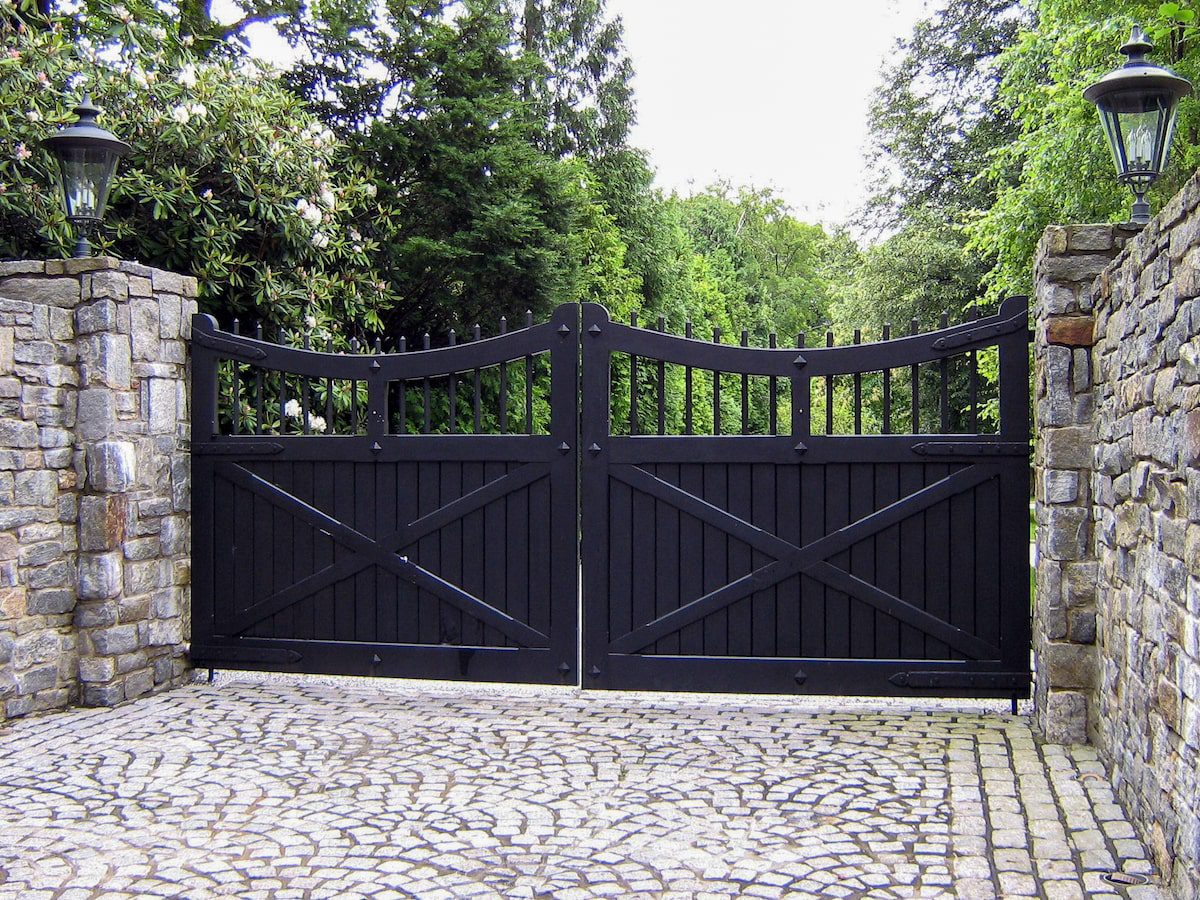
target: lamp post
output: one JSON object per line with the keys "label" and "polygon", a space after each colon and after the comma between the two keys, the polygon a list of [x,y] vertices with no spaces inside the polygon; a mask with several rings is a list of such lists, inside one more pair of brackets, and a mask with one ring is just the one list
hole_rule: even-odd
{"label": "lamp post", "polygon": [[130,146],[96,124],[96,119],[101,110],[92,104],[90,96],[86,94],[74,111],[78,121],[45,139],[42,144],[55,156],[59,166],[61,191],[64,200],[67,218],[75,228],[77,239],[73,255],[76,259],[91,256],[89,237],[98,226],[103,216],[112,179],[119,158],[130,152]]}
{"label": "lamp post", "polygon": [[1191,82],[1144,59],[1154,47],[1140,27],[1134,26],[1129,40],[1119,50],[1129,58],[1124,65],[1108,73],[1085,90],[1083,97],[1097,106],[1103,127],[1111,149],[1120,181],[1130,187],[1135,197],[1131,217],[1132,224],[1148,224],[1150,208],[1145,196],[1153,182],[1161,175],[1167,164],[1179,100],[1191,91]]}

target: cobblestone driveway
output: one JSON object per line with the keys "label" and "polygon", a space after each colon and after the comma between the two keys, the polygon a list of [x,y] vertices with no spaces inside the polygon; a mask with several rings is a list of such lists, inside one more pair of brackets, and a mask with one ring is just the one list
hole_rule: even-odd
{"label": "cobblestone driveway", "polygon": [[933,711],[867,705],[832,715],[844,701],[588,693],[565,690],[230,675],[110,710],[80,710],[12,723],[0,736],[0,898],[237,897],[716,897],[1158,897],[1154,886],[1117,891],[1100,878],[1112,868],[1151,872],[1091,749],[1036,746],[1025,719],[962,704]]}

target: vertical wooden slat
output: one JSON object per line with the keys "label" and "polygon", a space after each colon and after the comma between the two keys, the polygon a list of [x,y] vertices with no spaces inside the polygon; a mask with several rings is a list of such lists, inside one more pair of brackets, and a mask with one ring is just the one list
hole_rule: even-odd
{"label": "vertical wooden slat", "polygon": [[[281,435],[287,432],[286,425],[287,417],[284,411],[288,400],[287,379],[287,374],[282,368],[279,372],[279,392],[278,396],[279,426],[279,432]],[[282,346],[283,341],[283,333],[281,329],[276,333],[276,342]]]}
{"label": "vertical wooden slat", "polygon": [[[804,657],[820,657],[826,655],[828,648],[826,639],[827,591],[824,585],[806,576],[800,576],[800,655]],[[829,466],[804,464],[799,467],[800,489],[800,537],[804,546],[829,533],[826,527],[826,486],[825,469]]]}
{"label": "vertical wooden slat", "polygon": [[[847,659],[851,654],[851,643],[850,598],[839,591],[828,589],[825,593],[825,626],[826,640],[825,655]],[[830,464],[825,466],[825,533],[829,534],[849,524],[850,518],[850,466],[845,464]],[[846,570],[850,568],[850,551],[846,550],[834,556],[829,560],[833,565]]]}
{"label": "vertical wooden slat", "polygon": [[[318,592],[315,598],[314,637],[320,640],[335,640],[337,635],[335,586],[331,585]],[[313,492],[313,505],[327,515],[336,516],[334,477],[338,463],[324,462],[314,463]],[[319,531],[314,537],[313,554],[314,571],[318,571],[334,562],[338,551],[332,539]]]}
{"label": "vertical wooden slat", "polygon": [[633,580],[632,562],[633,548],[633,501],[632,490],[626,485],[613,479],[610,483],[609,518],[607,525],[609,556],[607,564],[609,574],[608,587],[608,629],[609,641],[630,633],[633,626],[633,611],[632,602]]}
{"label": "vertical wooden slat", "polygon": [[[626,563],[630,568],[630,586],[631,624],[635,629],[655,619],[656,609],[655,589],[657,584],[656,569],[655,498],[636,490],[632,494],[632,549]],[[655,650],[652,645],[645,652],[652,654]],[[652,466],[650,474],[655,474]]]}
{"label": "vertical wooden slat", "polygon": [[[294,538],[292,544],[292,570],[289,578],[295,582],[314,573],[314,537],[321,533],[308,523],[297,522],[294,526]],[[297,639],[306,640],[315,638],[315,598],[311,595],[301,599],[295,606],[292,635]],[[292,494],[306,503],[313,504],[313,462],[295,462],[293,466]]]}
{"label": "vertical wooden slat", "polygon": [[[750,599],[751,635],[749,654],[756,657],[777,657],[777,619],[778,585],[755,593]],[[776,506],[777,489],[776,480],[777,465],[757,463],[750,467],[751,505],[751,522],[771,535],[778,533]],[[754,570],[768,563],[771,559],[759,551],[751,551],[750,568]]]}
{"label": "vertical wooden slat", "polygon": [[[657,501],[655,505],[655,515],[653,556],[655,564],[654,615],[660,617],[680,607],[681,575],[680,512],[668,503]],[[659,478],[673,485],[680,485],[680,465],[658,465],[656,473]],[[677,654],[681,648],[681,635],[677,633],[657,642],[656,653]]]}
{"label": "vertical wooden slat", "polygon": [[[333,434],[337,433],[336,425],[334,415],[333,388],[333,378],[328,376],[325,380],[325,416],[327,424],[328,433]],[[332,336],[328,336],[326,340],[325,352],[332,355],[333,347]]]}
{"label": "vertical wooden slat", "polygon": [[[776,532],[780,538],[797,546],[801,546],[801,516],[805,504],[801,494],[801,464],[776,465]],[[797,575],[782,581],[777,588],[775,642],[777,655],[786,658],[795,658],[801,655],[800,631],[801,627],[801,577]]]}
{"label": "vertical wooden slat", "polygon": [[[415,519],[433,512],[440,506],[440,465],[436,462],[421,462],[415,466],[417,481],[417,503]],[[419,643],[424,644],[440,644],[442,638],[440,600],[422,589],[419,593],[418,609],[419,623]],[[413,561],[425,569],[436,574],[440,571],[440,536],[436,533],[424,535],[409,552],[416,552]],[[502,588],[488,595],[488,603],[495,605],[504,593]],[[503,535],[503,522],[497,524],[494,531],[489,529],[489,533]],[[485,544],[485,552],[489,552],[495,542],[489,541]],[[498,569],[503,574],[503,567]],[[503,553],[502,542],[500,548]]]}
{"label": "vertical wooden slat", "polygon": [[[692,601],[705,594],[705,526],[693,516],[681,514],[679,524],[679,599],[681,605]],[[702,620],[685,625],[679,634],[679,652],[686,655],[697,656],[704,654],[704,626]],[[682,490],[694,496],[704,496],[704,465],[696,463],[688,463],[680,466],[679,485]]]}
{"label": "vertical wooden slat", "polygon": [[[974,573],[976,565],[975,555],[977,536],[974,530],[975,511],[974,490],[953,496],[949,501],[950,565],[948,574],[949,580],[949,622],[969,634],[977,635],[975,584]],[[962,656],[956,651],[953,656]]]}
{"label": "vertical wooden slat", "polygon": [[[693,370],[689,364],[685,369],[685,435],[694,435],[693,410]],[[685,324],[685,337],[689,340],[693,340],[693,324],[688,320]]]}
{"label": "vertical wooden slat", "polygon": [[[948,358],[943,357],[939,362],[940,386],[940,434],[946,434],[950,432],[949,381]],[[943,330],[948,328],[949,322],[948,312],[942,312],[940,320],[940,326]]]}
{"label": "vertical wooden slat", "polygon": [[[463,585],[463,521],[461,517],[439,529],[441,543],[441,567],[437,574],[443,579],[456,586]],[[443,506],[463,496],[463,463],[456,461],[443,461],[439,466],[439,503]],[[462,646],[465,627],[463,611],[443,601],[440,605],[440,636],[442,644]]]}
{"label": "vertical wooden slat", "polygon": [[[633,436],[639,434],[638,423],[638,358],[636,354],[630,353],[630,393],[629,416],[629,434]],[[630,316],[630,327],[637,327],[637,312],[632,312]]]}
{"label": "vertical wooden slat", "polygon": [[[882,425],[881,429],[883,434],[891,434],[891,418],[892,414],[891,405],[891,368],[884,368],[882,375]],[[891,339],[891,325],[888,323],[883,326],[882,340],[886,342]]]}
{"label": "vertical wooden slat", "polygon": [[[727,606],[727,653],[732,656],[744,657],[752,655],[752,639],[755,631],[753,617],[755,596],[751,595],[738,600]],[[727,466],[727,499],[726,508],[729,513],[744,522],[752,522],[753,516],[752,472],[750,464],[738,463]],[[747,575],[751,570],[753,558],[751,548],[739,540],[730,538],[727,542],[727,581],[732,581]]]}
{"label": "vertical wooden slat", "polygon": [[[949,585],[951,563],[950,546],[951,539],[948,501],[943,501],[925,510],[925,528],[926,550],[925,558],[926,574],[925,588],[927,597],[926,611],[944,621],[949,621],[950,596]],[[926,645],[927,658],[948,659],[952,655],[948,646],[941,641],[927,636]],[[950,472],[949,466],[942,464],[925,466],[925,484],[929,485],[947,476]]]}
{"label": "vertical wooden slat", "polygon": [[[530,579],[528,530],[531,526],[529,519],[528,488],[523,488],[508,495],[506,499],[506,545],[509,550],[507,573],[507,613],[520,622],[528,623],[530,607],[529,584]],[[511,464],[508,471],[516,469],[516,464]]]}
{"label": "vertical wooden slat", "polygon": [[[375,600],[377,567],[373,566],[357,574],[354,579],[354,639],[358,641],[373,642],[377,639],[377,626]],[[354,463],[353,468],[354,513],[352,521],[354,529],[370,537],[376,536],[377,532],[375,517],[376,491],[373,463]]]}
{"label": "vertical wooden slat", "polygon": [[[875,658],[875,617],[874,610],[858,599],[847,597],[849,617],[850,655],[857,660]],[[877,508],[874,497],[874,464],[854,464],[848,467],[849,511],[848,522],[856,522],[869,515]],[[870,539],[858,542],[850,549],[849,570],[851,574],[870,584],[876,584],[875,549],[876,539],[873,535]]]}
{"label": "vertical wooden slat", "polygon": [[[400,625],[402,614],[398,578],[393,574],[380,569],[376,578],[375,615],[377,626],[377,641],[388,643],[398,643],[402,640]],[[376,505],[376,526],[378,535],[389,534],[397,530],[400,510],[397,500],[397,464],[389,462],[374,464]]]}
{"label": "vertical wooden slat", "polygon": [[[311,434],[311,388],[310,379],[306,376],[301,376],[301,409],[303,433],[307,435]],[[307,351],[311,349],[310,336],[306,331],[302,339],[302,348]]]}
{"label": "vertical wooden slat", "polygon": [[[875,584],[883,591],[898,597],[900,589],[899,526],[894,525],[879,534],[874,540]],[[883,659],[900,659],[900,624],[896,619],[882,612],[875,612],[875,657]],[[884,508],[898,500],[898,467],[894,464],[876,463],[874,467],[874,504],[877,509]]]}
{"label": "vertical wooden slat", "polygon": [[[488,603],[492,602],[485,589],[486,579],[485,556],[486,552],[485,511],[476,507],[462,519],[462,587],[467,593]],[[463,462],[462,467],[462,492],[466,494],[484,485],[484,464],[476,462]],[[481,622],[474,617],[464,616],[463,622],[462,645],[467,646],[481,646],[484,642],[484,630]]]}
{"label": "vertical wooden slat", "polygon": [[[704,591],[708,592],[719,588],[728,583],[728,536],[724,531],[707,524],[704,527]],[[727,608],[709,614],[704,619],[704,651],[706,655],[725,656],[728,652],[729,626],[729,614]],[[721,509],[727,509],[728,503],[727,484],[727,467],[724,463],[714,462],[704,464],[703,500]]]}
{"label": "vertical wooden slat", "polygon": [[[925,556],[926,540],[923,511],[903,520],[899,526],[899,597],[922,610],[926,608],[927,595],[925,589],[926,567]],[[912,625],[900,624],[900,657],[904,659],[921,659],[925,657],[926,645],[925,634]],[[906,463],[899,466],[899,494],[901,498],[911,496],[924,486],[923,465],[918,463]]]}
{"label": "vertical wooden slat", "polygon": [[[658,414],[657,433],[664,436],[666,432],[665,421],[665,361],[660,358],[657,362],[657,402]],[[660,334],[665,332],[666,323],[664,315],[658,315],[657,329]]]}
{"label": "vertical wooden slat", "polygon": [[[483,599],[491,606],[504,612],[508,612],[507,579],[508,553],[506,541],[490,539],[496,535],[505,536],[507,520],[506,508],[507,498],[501,498],[485,506],[483,533],[486,538],[483,545],[485,584]],[[484,484],[489,483],[503,476],[507,470],[503,462],[487,462],[484,468]],[[483,626],[484,639],[489,645],[504,646],[510,642],[491,626]]]}
{"label": "vertical wooden slat", "polygon": [[[358,384],[357,380],[351,380],[350,384],[351,402],[351,434],[357,435],[359,431],[360,420],[359,405]],[[350,342],[350,349],[352,354],[359,354],[359,343],[357,338],[352,338]]]}

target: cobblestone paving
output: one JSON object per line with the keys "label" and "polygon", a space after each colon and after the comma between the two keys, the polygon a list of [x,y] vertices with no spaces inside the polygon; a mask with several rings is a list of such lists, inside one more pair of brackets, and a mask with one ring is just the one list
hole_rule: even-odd
{"label": "cobblestone paving", "polygon": [[1037,746],[1025,719],[962,704],[921,709],[851,704],[835,700],[583,693],[563,690],[231,675],[213,685],[193,684],[113,710],[79,710],[12,722],[0,735],[0,898],[180,897],[192,898],[717,897],[1159,897],[1155,886],[1115,889],[1100,877],[1109,870],[1154,874],[1091,749]]}

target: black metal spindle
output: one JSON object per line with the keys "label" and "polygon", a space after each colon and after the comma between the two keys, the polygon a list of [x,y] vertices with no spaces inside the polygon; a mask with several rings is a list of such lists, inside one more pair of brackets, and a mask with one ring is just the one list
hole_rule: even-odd
{"label": "black metal spindle", "polygon": [[[803,367],[797,366],[795,375],[790,379],[791,403],[791,434],[800,443],[811,434],[811,379],[804,374]],[[797,350],[802,351],[806,346],[806,332],[801,332],[797,335],[796,344]]]}
{"label": "black metal spindle", "polygon": [[[264,405],[264,394],[263,371],[262,367],[255,367],[255,433],[261,435],[263,431]],[[260,321],[255,328],[255,339],[261,342],[263,338],[263,329]]]}
{"label": "black metal spindle", "polygon": [[[972,349],[969,354],[969,406],[970,414],[969,426],[971,434],[978,433],[979,429],[978,416],[978,368],[977,351]],[[973,301],[971,305],[971,322],[977,321],[979,316],[978,304]]]}
{"label": "black metal spindle", "polygon": [[[834,430],[834,390],[835,384],[833,375],[825,375],[825,381],[826,403],[826,410],[825,435],[832,435]],[[834,333],[831,331],[827,331],[826,338],[826,347],[834,347]]]}
{"label": "black metal spindle", "polygon": [[[402,379],[398,382],[399,394],[399,434],[407,434],[407,380]],[[407,341],[405,336],[400,336],[398,343],[398,353],[403,354],[407,352]]]}
{"label": "black metal spindle", "polygon": [[[280,385],[278,399],[279,434],[286,434],[286,415],[285,411],[287,404],[287,373],[283,370],[279,369]],[[283,333],[282,329],[278,329],[276,333],[276,343],[281,346],[284,346]]]}
{"label": "black metal spindle", "polygon": [[[940,433],[945,434],[949,433],[950,429],[949,404],[949,377],[948,358],[944,357],[939,362],[940,384]],[[945,311],[940,316],[940,328],[944,330],[949,327],[949,313]]]}
{"label": "black metal spindle", "polygon": [[[778,432],[777,387],[777,376],[771,375],[769,379],[769,433],[776,436]],[[770,332],[768,340],[770,349],[777,349],[777,336],[775,332]]]}
{"label": "black metal spindle", "polygon": [[[854,400],[854,433],[858,435],[862,434],[862,373],[856,370],[853,376]],[[856,346],[861,344],[861,329],[854,329],[853,342]]]}
{"label": "black metal spindle", "polygon": [[[302,376],[301,387],[301,409],[303,434],[311,434],[311,385],[308,376]],[[311,341],[310,334],[306,331],[302,338],[302,348],[306,351],[311,350]]]}
{"label": "black metal spindle", "polygon": [[[638,359],[636,354],[630,352],[630,394],[629,417],[629,435],[638,435],[637,409],[638,391]],[[630,326],[637,328],[637,312],[632,312],[630,318]]]}
{"label": "black metal spindle", "polygon": [[[883,394],[882,427],[882,434],[891,434],[891,368],[885,368],[882,374],[883,382],[882,386]],[[882,340],[886,342],[891,339],[891,325],[888,323],[883,326]]]}
{"label": "black metal spindle", "polygon": [[[231,358],[230,363],[232,370],[232,397],[231,414],[232,434],[240,434],[240,378],[239,363]],[[232,322],[232,331],[235,336],[240,334],[240,323],[238,318],[234,318]]]}
{"label": "black metal spindle", "polygon": [[[685,434],[690,435],[694,434],[693,419],[693,369],[688,364],[685,368]],[[685,337],[689,340],[693,340],[693,324],[690,320],[685,323]]]}
{"label": "black metal spindle", "polygon": [[[505,361],[500,363],[499,417],[500,430],[502,434],[507,432],[508,410],[508,387],[507,383],[508,363]],[[499,332],[502,336],[507,333],[507,318],[502,316],[499,323]]]}
{"label": "black metal spindle", "polygon": [[[742,373],[741,378],[741,434],[745,435],[749,433],[749,377],[747,373]],[[744,349],[749,346],[748,341],[748,329],[743,329],[741,333],[741,345]]]}
{"label": "black metal spindle", "polygon": [[[721,435],[720,388],[720,372],[715,370],[712,375],[713,381],[713,431],[714,435]],[[713,343],[720,344],[721,331],[719,327],[714,327],[713,332]]]}
{"label": "black metal spindle", "polygon": [[[665,435],[665,361],[660,358],[657,362],[657,383],[658,435]],[[659,315],[657,321],[657,330],[661,333],[665,332],[665,319],[664,315]]]}
{"label": "black metal spindle", "polygon": [[[533,402],[534,358],[531,353],[525,356],[525,434],[534,434],[533,419]],[[533,326],[533,314],[531,310],[526,310],[526,328],[530,330]]]}
{"label": "black metal spindle", "polygon": [[[351,401],[351,434],[359,434],[359,402],[357,385],[358,381],[352,379],[350,383]],[[350,349],[352,354],[358,354],[360,345],[357,338],[352,338],[350,342]]]}
{"label": "black metal spindle", "polygon": [[[478,366],[474,368],[473,377],[473,423],[474,433],[478,434],[482,431],[481,410],[481,372]],[[481,329],[479,323],[473,326],[473,339],[477,344],[481,339]]]}
{"label": "black metal spindle", "polygon": [[[452,434],[457,432],[457,373],[451,372],[448,376],[449,431]],[[448,346],[452,347],[456,346],[457,339],[455,330],[451,328],[448,334]]]}
{"label": "black metal spindle", "polygon": [[[431,387],[430,378],[427,376],[423,378],[423,433],[428,435],[431,431]],[[422,350],[427,351],[431,349],[431,338],[429,332],[425,332],[422,337]]]}
{"label": "black metal spindle", "polygon": [[[912,426],[912,434],[920,434],[920,416],[919,409],[920,399],[919,364],[915,363],[910,366],[911,380]],[[919,333],[919,320],[913,317],[910,324],[910,331],[913,336]]]}
{"label": "black metal spindle", "polygon": [[[325,381],[325,415],[327,426],[327,433],[335,433],[334,423],[333,382],[332,377],[327,377]],[[325,350],[326,353],[332,353],[333,349],[333,343],[332,336],[327,336]]]}

